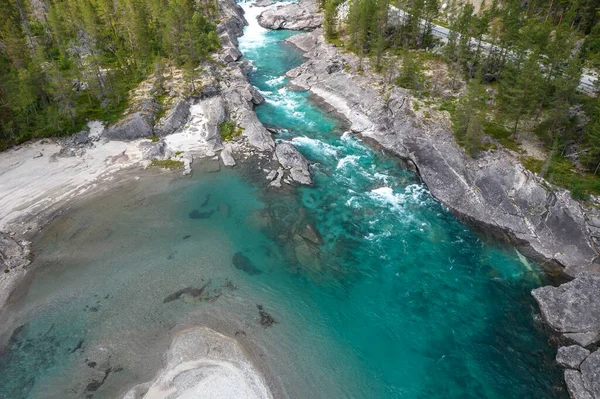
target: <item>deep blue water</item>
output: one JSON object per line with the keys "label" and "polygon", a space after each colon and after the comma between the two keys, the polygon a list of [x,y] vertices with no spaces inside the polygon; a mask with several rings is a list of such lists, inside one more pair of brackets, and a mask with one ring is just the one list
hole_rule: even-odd
{"label": "deep blue water", "polygon": [[[441,206],[411,172],[403,169],[397,160],[369,148],[309,99],[308,94],[287,90],[283,73],[302,62],[302,54],[282,41],[293,32],[261,30],[252,19],[253,10],[247,7],[251,24],[239,46],[253,66],[250,78],[268,101],[256,109],[263,123],[285,129],[276,140],[291,142],[312,162],[313,187],[279,191],[267,188],[262,170],[249,165],[207,174],[197,169],[192,179],[156,179],[151,185],[137,180],[73,209],[46,228],[36,243],[35,271],[12,306],[19,329],[0,357],[0,398],[114,398],[128,385],[150,379],[160,364],[170,331],[179,325],[231,325],[246,332],[248,342],[260,349],[269,372],[275,374],[290,398],[566,398],[547,336],[534,321],[537,310],[529,291],[545,280],[536,265],[520,259],[515,250],[484,241]],[[205,285],[219,298],[213,302],[163,301],[167,296],[185,287]],[[260,327],[256,305],[260,304],[278,321],[271,328]],[[254,269],[240,270],[231,262],[238,252],[250,259]],[[102,380],[108,367],[112,371],[97,390],[88,390],[90,382]],[[307,233],[306,225],[314,226],[318,234]]]}

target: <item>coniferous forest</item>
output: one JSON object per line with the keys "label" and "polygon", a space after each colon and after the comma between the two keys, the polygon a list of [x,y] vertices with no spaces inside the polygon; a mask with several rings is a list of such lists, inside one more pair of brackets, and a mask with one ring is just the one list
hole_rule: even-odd
{"label": "coniferous forest", "polygon": [[87,120],[98,119],[109,121],[117,119],[127,105],[128,92],[150,73],[159,72],[167,65],[174,65],[191,71],[221,45],[215,30],[218,11],[216,0],[85,0],[0,0],[0,149],[37,137],[62,135],[76,132]]}
{"label": "coniferous forest", "polygon": [[[542,175],[552,182],[571,189],[574,198],[585,199],[591,193],[600,193],[600,181],[596,177],[600,171],[600,103],[596,97],[600,85],[594,86],[595,73],[600,68],[600,45],[599,2],[595,0],[483,0],[476,11],[471,1],[444,0],[322,0],[321,5],[324,11],[324,32],[330,42],[354,52],[395,84],[413,90],[425,105],[437,104],[438,108],[450,112],[454,131],[459,142],[472,157],[493,148],[495,143],[522,153],[522,163],[531,170]],[[528,157],[519,146],[528,136],[543,144],[547,155],[544,160]],[[440,75],[450,81],[442,88]],[[445,27],[447,34],[445,38],[439,34]]]}
{"label": "coniferous forest", "polygon": [[[318,0],[324,14],[324,34],[330,42],[353,52],[391,84],[411,89],[421,104],[449,112],[458,142],[474,157],[499,145],[520,152],[523,165],[556,184],[569,188],[575,198],[586,199],[591,193],[600,194],[600,105],[597,95],[600,84],[592,85],[600,66],[599,0],[485,0],[476,2],[456,0]],[[167,66],[180,68],[190,74],[220,46],[216,28],[219,10],[216,0],[0,0],[0,150],[33,138],[65,135],[78,131],[88,120],[116,121],[127,107],[129,92],[152,73],[159,77]],[[521,148],[532,137],[544,147],[545,157],[532,157]]]}

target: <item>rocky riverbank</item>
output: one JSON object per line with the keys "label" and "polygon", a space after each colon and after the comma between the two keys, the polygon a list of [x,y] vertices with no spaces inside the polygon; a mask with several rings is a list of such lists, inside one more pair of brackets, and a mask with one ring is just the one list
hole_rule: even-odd
{"label": "rocky riverbank", "polygon": [[[28,241],[69,203],[84,194],[103,189],[117,178],[117,173],[126,169],[145,168],[151,165],[181,167],[185,175],[191,173],[194,158],[208,158],[229,167],[249,159],[258,162],[266,177],[274,181],[273,186],[280,187],[282,182],[288,184],[311,184],[308,164],[298,151],[285,149],[276,152],[276,145],[269,132],[256,117],[254,106],[265,101],[259,92],[250,85],[247,76],[250,65],[239,61],[238,39],[247,23],[242,8],[230,0],[219,1],[221,22],[217,28],[223,46],[214,60],[198,67],[195,81],[200,87],[194,97],[182,98],[176,89],[181,76],[174,74],[165,85],[176,98],[164,117],[157,119],[160,107],[146,90],[138,89],[132,96],[132,104],[122,119],[113,125],[105,126],[99,122],[91,122],[86,130],[65,139],[46,139],[21,145],[0,154],[1,176],[0,190],[3,194],[0,204],[0,265],[3,272],[0,276],[0,309],[28,262]],[[222,133],[224,123],[229,124],[233,134],[226,142]],[[13,250],[16,246],[23,248],[20,256]]]}
{"label": "rocky riverbank", "polygon": [[[219,4],[221,21],[217,28],[223,46],[213,60],[198,67],[195,83],[201,85],[195,96],[182,98],[176,95],[164,117],[159,118],[160,108],[154,99],[146,96],[148,91],[141,88],[132,94],[132,104],[120,121],[110,126],[91,121],[86,130],[65,139],[47,139],[22,145],[0,154],[0,190],[3,194],[0,205],[0,312],[24,277],[31,259],[29,240],[51,220],[76,200],[107,188],[116,182],[130,179],[151,178],[152,173],[136,175],[136,171],[150,166],[171,167],[182,170],[184,175],[192,173],[193,159],[204,158],[218,170],[221,165],[232,167],[241,162],[249,161],[258,166],[267,179],[274,180],[270,186],[277,188],[282,185],[311,184],[309,165],[300,153],[292,147],[276,145],[269,132],[258,119],[253,108],[265,100],[249,83],[247,73],[251,66],[239,60],[238,39],[247,23],[242,9],[233,0],[221,0]],[[218,373],[222,382],[235,392],[252,392],[253,397],[270,397],[267,387],[257,383],[262,381],[235,342],[221,337],[213,340],[215,345],[231,348],[229,359],[223,360],[223,372]],[[171,365],[182,375],[196,375],[205,368],[196,361],[193,372],[184,365],[175,364],[179,359],[172,359]],[[198,380],[197,389],[208,392],[225,392],[225,387]],[[166,380],[154,386],[157,395],[167,385],[177,388],[175,382]],[[164,86],[175,88],[182,77],[174,73]],[[196,335],[209,339],[218,333],[195,331]],[[223,134],[224,123],[230,130],[231,138]]]}
{"label": "rocky riverbank", "polygon": [[[551,272],[558,272],[575,280],[559,287],[544,287],[533,291],[546,323],[562,336],[564,344],[577,344],[559,350],[559,361],[566,351],[577,351],[580,362],[571,364],[565,372],[565,380],[572,398],[600,398],[598,352],[589,353],[600,340],[600,299],[598,251],[598,211],[593,207],[587,207],[572,199],[568,191],[552,186],[523,167],[516,153],[502,148],[473,159],[457,144],[446,115],[433,109],[420,110],[413,106],[411,91],[386,84],[381,77],[369,71],[368,63],[325,42],[322,31],[317,29],[312,32],[291,37],[288,41],[304,52],[308,62],[288,73],[291,88],[308,91],[326,107],[347,121],[351,130],[373,144],[402,158],[415,170],[434,196],[464,221],[516,246],[520,252],[540,262]],[[277,20],[285,20],[288,27],[294,25],[295,6],[277,8]],[[276,25],[263,22],[274,19],[269,10],[259,18],[265,26]]]}

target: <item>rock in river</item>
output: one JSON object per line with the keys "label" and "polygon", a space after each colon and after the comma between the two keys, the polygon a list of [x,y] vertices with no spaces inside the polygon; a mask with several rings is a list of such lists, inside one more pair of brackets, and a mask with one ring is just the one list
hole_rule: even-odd
{"label": "rock in river", "polygon": [[263,272],[255,266],[251,260],[240,252],[237,252],[233,257],[232,261],[237,270],[241,270],[251,275],[257,275]]}
{"label": "rock in river", "polygon": [[[588,272],[583,272],[572,281],[558,287],[548,286],[533,290],[532,294],[538,303],[544,320],[556,331],[569,334],[589,334],[597,336],[600,329],[600,274]],[[566,335],[570,338],[574,337]]]}
{"label": "rock in river", "polygon": [[308,161],[304,157],[295,147],[288,143],[276,144],[276,155],[279,162],[283,168],[288,170],[292,179],[299,184],[308,185],[312,184],[312,180],[310,176],[309,165]]}

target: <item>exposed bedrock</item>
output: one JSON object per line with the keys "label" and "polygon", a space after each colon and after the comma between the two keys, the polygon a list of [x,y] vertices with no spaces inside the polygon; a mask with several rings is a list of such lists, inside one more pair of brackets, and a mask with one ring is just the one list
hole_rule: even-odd
{"label": "exposed bedrock", "polygon": [[318,13],[318,8],[315,2],[311,0],[302,0],[297,3],[288,3],[284,5],[279,5],[266,10],[259,15],[258,20],[259,24],[264,28],[273,29],[306,30],[312,30],[321,26],[323,20],[322,15]]}
{"label": "exposed bedrock", "polygon": [[552,328],[566,337],[582,346],[587,346],[600,340],[600,274],[588,272],[582,272],[574,280],[556,287],[548,286],[531,291],[540,308],[543,318]]}
{"label": "exposed bedrock", "polygon": [[352,131],[372,140],[385,149],[411,162],[431,193],[459,217],[513,243],[526,255],[543,262],[548,269],[562,270],[572,277],[583,271],[600,271],[600,265],[594,262],[597,255],[586,210],[564,190],[552,187],[522,167],[516,154],[504,149],[484,154],[479,159],[472,159],[458,146],[447,122],[440,118],[430,120],[418,117],[410,108],[411,96],[409,90],[391,86],[384,92],[381,78],[373,74],[355,75],[344,71],[358,66],[358,60],[353,54],[342,54],[333,46],[325,44],[321,29],[286,39],[305,52],[308,62],[286,74],[291,78],[290,86],[309,91],[348,122]]}

